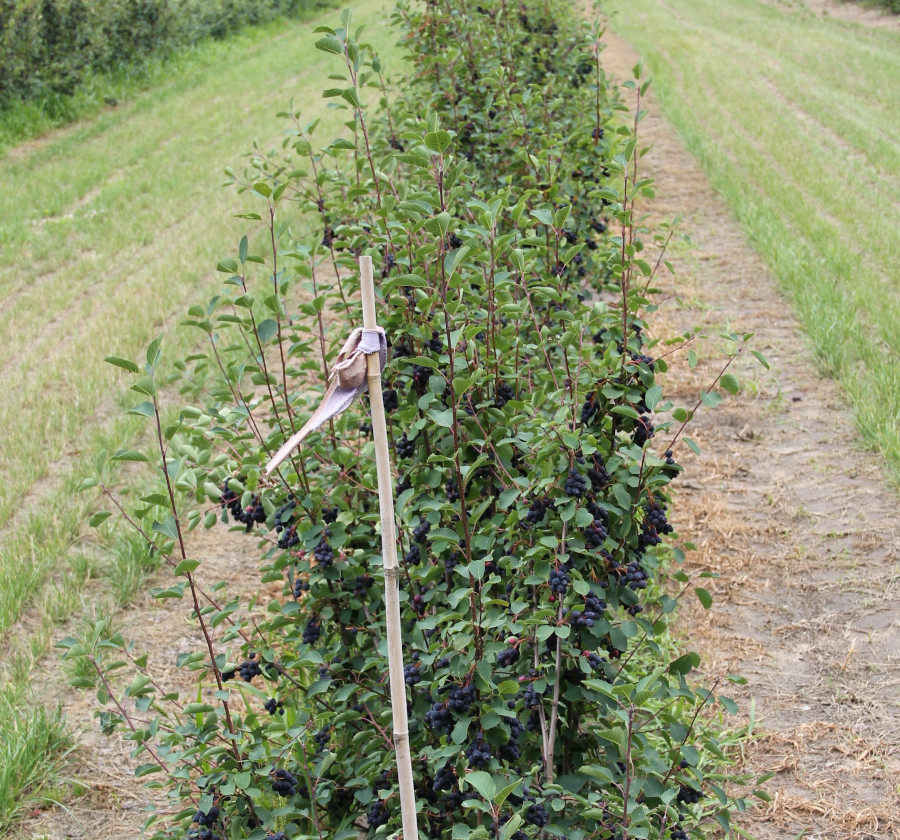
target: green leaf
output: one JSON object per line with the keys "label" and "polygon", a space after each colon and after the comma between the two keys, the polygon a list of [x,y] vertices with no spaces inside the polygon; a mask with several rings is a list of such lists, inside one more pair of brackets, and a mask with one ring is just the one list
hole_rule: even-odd
{"label": "green leaf", "polygon": [[452,138],[450,132],[443,130],[426,133],[424,140],[424,144],[429,150],[438,154],[442,154],[450,145]]}
{"label": "green leaf", "polygon": [[120,357],[112,356],[104,358],[104,361],[110,364],[124,369],[133,373],[139,373],[139,368],[135,363],[129,360]]}
{"label": "green leaf", "polygon": [[453,423],[453,414],[452,409],[436,410],[438,409],[429,409],[427,412],[428,416],[439,426],[445,428],[451,428]]}
{"label": "green leaf", "polygon": [[722,402],[722,397],[718,392],[714,391],[700,393],[700,398],[703,404],[710,408],[714,408]]}
{"label": "green leaf", "polygon": [[697,587],[694,591],[704,608],[708,610],[712,605],[713,599],[709,591],[701,587]]}
{"label": "green leaf", "polygon": [[135,462],[149,462],[149,459],[141,452],[130,450],[120,450],[112,456],[111,460]]}
{"label": "green leaf", "polygon": [[646,390],[644,401],[648,408],[653,411],[660,400],[662,396],[662,385],[655,384]]}
{"label": "green leaf", "polygon": [[575,524],[580,528],[585,528],[593,524],[593,516],[588,509],[580,506],[575,516]]}
{"label": "green leaf", "polygon": [[194,571],[200,564],[200,561],[195,559],[183,559],[176,567],[173,574],[180,575],[187,574]]}
{"label": "green leaf", "polygon": [[277,334],[278,330],[277,322],[273,319],[267,319],[258,324],[257,329],[257,334],[261,343],[265,344],[274,336]]}
{"label": "green leaf", "polygon": [[765,369],[770,369],[770,366],[765,356],[761,353],[757,351],[751,351],[752,355],[762,364]]}
{"label": "green leaf", "polygon": [[152,526],[152,530],[165,536],[173,540],[177,540],[178,535],[177,525],[173,515],[169,515],[163,523],[154,522]]}
{"label": "green leaf", "polygon": [[316,41],[315,45],[318,50],[337,55],[343,55],[344,49],[342,42],[337,38],[332,35],[330,35]]}
{"label": "green leaf", "polygon": [[734,395],[738,393],[740,387],[737,379],[731,374],[725,373],[720,379],[720,384],[729,394]]}
{"label": "green leaf", "polygon": [[133,415],[144,416],[150,418],[154,417],[155,413],[154,407],[152,403],[148,401],[146,401],[126,411],[128,415]]}
{"label": "green leaf", "polygon": [[492,802],[497,793],[496,785],[491,775],[483,771],[475,771],[465,775],[465,781],[475,789],[487,802]]}
{"label": "green leaf", "polygon": [[245,263],[247,259],[248,251],[248,239],[245,234],[241,239],[239,245],[239,259],[241,263]]}

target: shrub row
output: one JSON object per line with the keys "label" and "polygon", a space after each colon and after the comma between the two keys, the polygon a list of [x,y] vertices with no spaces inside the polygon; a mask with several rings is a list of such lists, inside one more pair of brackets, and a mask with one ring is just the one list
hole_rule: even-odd
{"label": "shrub row", "polygon": [[0,107],[14,99],[33,100],[52,94],[67,96],[75,91],[87,73],[107,71],[139,62],[142,58],[210,38],[220,38],[245,26],[266,21],[280,15],[290,15],[315,4],[312,0],[105,0],[99,3],[86,0],[0,0]]}
{"label": "shrub row", "polygon": [[[87,486],[100,486],[174,568],[176,579],[156,596],[183,600],[207,642],[178,661],[197,674],[199,687],[187,699],[170,692],[126,641],[99,624],[90,639],[65,641],[67,658],[91,661],[104,727],[123,729],[147,758],[138,770],[169,791],[178,815],[157,837],[342,838],[388,836],[400,826],[384,654],[385,614],[373,448],[364,400],[314,436],[270,479],[262,470],[271,455],[312,410],[348,329],[360,323],[356,259],[370,253],[381,270],[381,320],[392,347],[383,387],[396,474],[408,704],[421,837],[436,838],[687,838],[727,827],[734,801],[724,788],[713,710],[734,704],[686,681],[698,658],[676,652],[666,629],[677,600],[692,587],[668,541],[669,484],[682,471],[673,454],[692,411],[665,402],[658,378],[680,341],[663,348],[647,337],[655,266],[646,260],[634,203],[651,185],[639,173],[638,118],[606,87],[599,32],[583,28],[563,0],[431,0],[425,5],[400,4],[394,18],[412,68],[398,89],[387,86],[380,60],[353,30],[348,13],[316,43],[335,63],[326,96],[346,112],[349,135],[317,145],[314,124],[289,113],[283,150],[255,150],[237,183],[252,203],[243,218],[260,226],[218,265],[225,283],[206,304],[191,307],[188,323],[205,339],[205,350],[177,363],[175,378],[191,402],[171,425],[159,421],[160,342],[149,349],[145,366],[118,357],[141,401],[132,411],[157,423],[155,452],[118,452],[110,461],[151,461],[166,480],[131,509],[110,490],[106,462]],[[218,586],[202,587],[203,566],[191,556],[179,525],[215,527],[218,520],[259,539],[262,580],[281,592],[254,614]],[[718,381],[730,392],[738,385],[726,372]]]}

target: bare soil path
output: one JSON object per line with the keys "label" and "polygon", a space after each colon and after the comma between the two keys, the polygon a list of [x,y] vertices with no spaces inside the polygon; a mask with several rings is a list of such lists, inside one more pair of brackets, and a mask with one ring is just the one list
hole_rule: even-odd
{"label": "bare soil path", "polygon": [[[748,243],[738,223],[650,96],[642,103],[650,112],[641,124],[642,146],[653,146],[644,160],[644,174],[655,178],[658,198],[647,208],[655,225],[679,215],[695,246],[672,255],[677,275],[661,280],[673,297],[663,308],[663,334],[678,334],[699,324],[711,338],[697,348],[702,361],[693,374],[677,363],[669,375],[669,394],[680,404],[691,405],[721,365],[715,337],[721,330],[756,333],[751,346],[767,355],[773,369],[764,371],[747,361],[740,366],[751,387],[718,409],[699,414],[691,430],[704,454],[676,453],[688,466],[672,516],[681,538],[699,546],[688,554],[687,571],[716,571],[712,610],[690,607],[681,624],[688,641],[702,653],[708,679],[739,672],[750,680],[739,701],[746,722],[755,706],[756,730],[744,756],[747,769],[776,774],[767,786],[774,799],[738,822],[759,840],[850,840],[900,839],[900,617],[900,522],[896,489],[887,482],[874,455],[861,449],[850,414],[835,383],[818,376],[808,345],[765,263]],[[621,81],[628,78],[639,57],[625,41],[608,31],[604,67]]]}

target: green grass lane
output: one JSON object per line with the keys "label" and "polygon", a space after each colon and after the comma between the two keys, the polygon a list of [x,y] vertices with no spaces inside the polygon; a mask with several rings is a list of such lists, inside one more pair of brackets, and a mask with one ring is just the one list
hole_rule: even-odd
{"label": "green grass lane", "polygon": [[603,3],[611,28],[625,37],[643,57],[663,109],[732,207],[757,248],[768,258],[813,342],[824,370],[843,384],[863,436],[882,452],[894,475],[900,480],[900,286],[896,267],[900,258],[900,84],[900,33],[812,14],[802,1],[788,5],[757,0],[609,0]]}
{"label": "green grass lane", "polygon": [[[0,762],[0,834],[21,804],[30,778],[15,769],[57,741],[51,714],[40,727],[28,722],[27,684],[34,659],[52,642],[54,622],[79,606],[81,586],[91,573],[91,561],[77,548],[89,502],[73,492],[100,448],[116,448],[137,432],[134,418],[121,418],[122,381],[102,359],[111,354],[135,357],[163,329],[170,357],[185,352],[197,336],[175,329],[190,304],[214,294],[216,260],[233,252],[248,223],[232,217],[247,210],[247,199],[221,186],[225,166],[243,169],[242,157],[258,137],[261,148],[279,146],[285,124],[274,115],[293,106],[305,120],[323,119],[316,136],[330,141],[346,114],[326,109],[320,95],[336,65],[314,47],[313,26],[338,22],[337,8],[308,19],[269,25],[209,47],[217,52],[179,74],[177,62],[170,79],[93,119],[8,151],[0,160],[0,364],[0,614],[0,633],[9,653],[0,667],[4,687],[0,740],[17,762]],[[399,72],[386,0],[359,0],[347,3],[393,74]]]}

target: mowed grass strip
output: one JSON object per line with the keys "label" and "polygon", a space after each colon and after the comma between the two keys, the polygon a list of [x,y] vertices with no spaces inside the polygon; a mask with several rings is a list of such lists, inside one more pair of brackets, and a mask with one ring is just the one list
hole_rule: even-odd
{"label": "mowed grass strip", "polygon": [[900,475],[900,217],[900,33],[812,14],[802,1],[791,5],[756,0],[610,0],[602,5],[610,15],[610,27],[628,39],[643,57],[663,109],[735,211],[756,247],[768,258],[812,340],[823,369],[843,383],[863,436],[882,452],[896,479]]}
{"label": "mowed grass strip", "polygon": [[[51,742],[62,744],[53,714],[35,718],[26,689],[35,659],[52,643],[54,622],[82,609],[81,588],[96,570],[96,560],[78,549],[91,499],[74,491],[100,449],[117,449],[139,433],[140,423],[122,416],[121,408],[141,400],[122,392],[122,378],[102,359],[109,354],[140,358],[150,339],[165,329],[167,355],[177,358],[197,342],[197,332],[175,329],[191,302],[205,302],[219,287],[214,267],[221,256],[236,253],[238,238],[253,224],[232,217],[251,208],[247,198],[221,186],[226,165],[242,170],[242,157],[258,137],[261,148],[278,147],[286,124],[274,118],[278,110],[301,110],[303,121],[323,120],[315,135],[323,145],[333,138],[348,114],[324,108],[320,94],[335,66],[314,45],[313,26],[337,22],[337,9],[306,20],[283,23],[233,37],[215,60],[182,74],[95,119],[8,152],[0,161],[0,316],[0,383],[5,397],[0,405],[0,636],[8,650],[0,669],[4,689],[0,736],[10,756],[40,756]],[[360,0],[348,3],[392,72],[398,72],[385,0]],[[32,781],[18,763],[0,763],[0,834],[18,809]]]}

